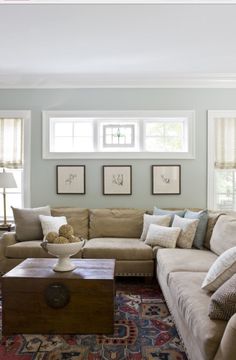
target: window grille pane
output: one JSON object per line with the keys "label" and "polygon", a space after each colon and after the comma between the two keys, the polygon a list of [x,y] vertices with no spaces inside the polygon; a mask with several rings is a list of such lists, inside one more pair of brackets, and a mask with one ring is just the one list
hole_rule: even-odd
{"label": "window grille pane", "polygon": [[73,125],[72,123],[64,122],[58,122],[56,123],[55,124],[55,128],[54,133],[55,137],[66,136],[72,136],[73,134]]}
{"label": "window grille pane", "polygon": [[88,137],[92,137],[93,133],[93,128],[92,123],[83,123],[85,122],[79,123],[78,122],[74,124],[74,136],[79,136],[83,137],[84,136]]}
{"label": "window grille pane", "polygon": [[103,142],[103,147],[134,147],[135,128],[133,124],[126,125],[128,124],[117,125],[113,124],[115,125],[102,125]]}
{"label": "window grille pane", "polygon": [[151,122],[147,122],[146,125],[145,147],[146,151],[161,152],[180,152],[185,151],[186,146],[184,136],[184,123],[182,120],[178,121],[165,121],[161,121]]}
{"label": "window grille pane", "polygon": [[152,122],[146,124],[146,135],[149,136],[163,136],[164,134],[164,124],[160,122],[156,123]]}
{"label": "window grille pane", "polygon": [[74,138],[74,142],[73,151],[83,152],[87,152],[91,151],[92,148],[93,150],[93,140],[89,137],[85,137],[85,136],[83,137],[76,137]]}
{"label": "window grille pane", "polygon": [[56,152],[72,152],[73,150],[73,138],[71,137],[56,137],[54,140],[54,146],[53,150]]}

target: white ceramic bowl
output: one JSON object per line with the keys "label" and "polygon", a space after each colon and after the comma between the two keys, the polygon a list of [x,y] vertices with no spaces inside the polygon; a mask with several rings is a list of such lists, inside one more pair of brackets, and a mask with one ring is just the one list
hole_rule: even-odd
{"label": "white ceramic bowl", "polygon": [[56,271],[69,271],[74,270],[76,266],[70,258],[72,256],[79,252],[79,250],[83,247],[84,243],[84,239],[83,241],[78,242],[62,244],[58,244],[48,243],[47,241],[43,241],[41,244],[44,250],[45,250],[50,254],[54,256],[58,257],[58,261],[54,267],[53,269]]}

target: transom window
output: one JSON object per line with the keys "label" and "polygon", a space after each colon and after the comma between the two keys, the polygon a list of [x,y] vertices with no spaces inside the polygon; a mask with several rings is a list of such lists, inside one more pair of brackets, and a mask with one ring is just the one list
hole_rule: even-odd
{"label": "transom window", "polygon": [[195,128],[195,115],[193,111],[88,111],[43,111],[43,157],[48,159],[59,158],[127,158],[127,152],[130,158],[181,159],[194,158],[195,152],[195,136],[194,132]]}

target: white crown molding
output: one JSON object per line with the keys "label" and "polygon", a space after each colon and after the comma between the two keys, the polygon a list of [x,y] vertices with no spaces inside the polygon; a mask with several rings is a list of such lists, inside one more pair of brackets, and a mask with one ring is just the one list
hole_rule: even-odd
{"label": "white crown molding", "polygon": [[16,5],[23,4],[235,4],[236,0],[145,0],[90,0],[0,0],[0,5],[2,4],[6,5],[7,4],[18,4]]}
{"label": "white crown molding", "polygon": [[32,89],[73,88],[236,88],[236,74],[206,74],[200,75],[183,74],[176,76],[172,76],[154,77],[150,78],[146,77],[138,77],[134,78],[122,76],[100,77],[93,76],[87,77],[82,77],[78,75],[67,75],[63,74],[57,75],[20,75],[16,76],[12,75],[0,75],[0,89],[22,89],[28,88]]}

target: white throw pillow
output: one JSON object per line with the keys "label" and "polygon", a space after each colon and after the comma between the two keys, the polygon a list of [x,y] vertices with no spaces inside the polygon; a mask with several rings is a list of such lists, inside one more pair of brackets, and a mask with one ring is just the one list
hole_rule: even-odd
{"label": "white throw pillow", "polygon": [[214,291],[216,290],[226,281],[234,274],[236,273],[236,247],[231,247],[233,248],[228,249],[217,258],[210,268],[202,284],[201,288],[208,291]]}
{"label": "white throw pillow", "polygon": [[45,236],[50,232],[58,232],[61,225],[67,224],[67,220],[65,216],[57,217],[47,216],[43,215],[39,215],[39,217],[41,224],[44,237]]}
{"label": "white throw pillow", "polygon": [[140,240],[145,241],[148,231],[150,224],[155,224],[164,226],[168,227],[170,224],[171,220],[171,216],[169,215],[152,215],[144,214],[143,219],[143,231],[141,235]]}
{"label": "white throw pillow", "polygon": [[178,215],[175,215],[172,225],[172,227],[176,227],[181,228],[181,232],[178,238],[177,243],[177,247],[184,248],[191,248],[193,243],[194,238],[199,221],[198,219],[191,219],[179,217]]}
{"label": "white throw pillow", "polygon": [[159,246],[167,248],[175,248],[178,237],[180,233],[181,229],[176,227],[168,227],[152,224],[149,227],[149,228],[145,242],[148,245],[155,246]]}

